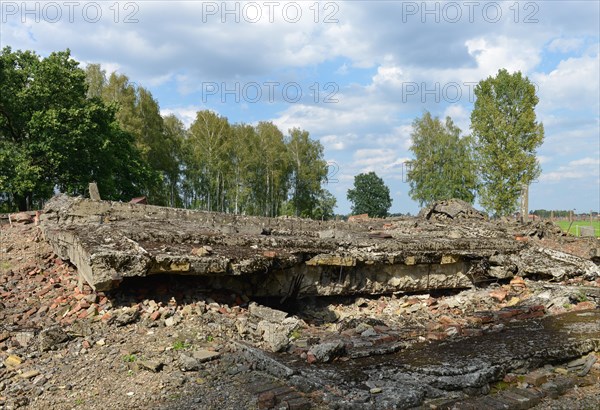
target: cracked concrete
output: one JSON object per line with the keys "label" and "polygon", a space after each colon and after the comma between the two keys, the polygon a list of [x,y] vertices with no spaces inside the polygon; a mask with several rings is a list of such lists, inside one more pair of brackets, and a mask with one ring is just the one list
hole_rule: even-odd
{"label": "cracked concrete", "polygon": [[235,290],[249,296],[295,296],[369,294],[471,287],[474,283],[515,276],[541,276],[553,279],[582,275],[591,278],[600,276],[600,269],[592,261],[544,248],[540,241],[520,241],[524,226],[487,221],[479,213],[471,211],[460,212],[453,204],[451,214],[461,216],[456,220],[450,215],[443,218],[417,218],[373,219],[351,223],[342,221],[314,221],[305,219],[253,217],[68,197],[63,195],[54,198],[47,204],[41,217],[43,234],[59,256],[77,266],[81,283],[85,282],[98,291],[116,288],[124,279],[162,273],[204,276],[209,287]]}

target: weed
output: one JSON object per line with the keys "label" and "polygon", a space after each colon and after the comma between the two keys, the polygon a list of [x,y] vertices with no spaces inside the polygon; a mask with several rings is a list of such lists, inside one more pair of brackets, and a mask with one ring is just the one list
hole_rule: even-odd
{"label": "weed", "polygon": [[211,335],[207,335],[206,337],[206,341],[208,342],[212,342],[214,341],[214,337]]}
{"label": "weed", "polygon": [[491,388],[491,393],[497,393],[505,390],[511,387],[511,384],[501,380],[494,384]]}
{"label": "weed", "polygon": [[123,359],[124,362],[128,363],[132,363],[136,361],[137,360],[137,356],[134,354],[126,354],[128,355],[124,355],[122,359]]}
{"label": "weed", "polygon": [[294,329],[296,330],[291,331],[289,335],[289,338],[292,340],[296,340],[300,338],[301,336],[301,331],[298,329]]}
{"label": "weed", "polygon": [[173,350],[177,351],[180,350],[186,350],[190,348],[191,346],[191,344],[181,340],[178,340],[174,342],[172,346]]}

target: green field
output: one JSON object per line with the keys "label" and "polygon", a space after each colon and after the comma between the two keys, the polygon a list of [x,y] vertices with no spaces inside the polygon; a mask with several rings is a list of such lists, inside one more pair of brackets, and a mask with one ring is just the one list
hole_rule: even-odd
{"label": "green field", "polygon": [[[579,230],[577,227],[585,226],[589,226],[591,225],[590,221],[574,221],[568,233],[575,235],[579,235]],[[560,226],[562,230],[566,232],[569,228],[570,222],[568,221],[556,221],[555,223]],[[596,237],[600,237],[600,221],[594,221],[593,224],[595,231]]]}

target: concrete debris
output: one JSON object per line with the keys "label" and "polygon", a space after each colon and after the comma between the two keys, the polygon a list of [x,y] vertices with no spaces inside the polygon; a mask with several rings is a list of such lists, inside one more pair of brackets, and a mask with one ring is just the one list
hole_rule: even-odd
{"label": "concrete debris", "polygon": [[10,223],[13,223],[28,224],[32,223],[34,220],[33,216],[26,212],[19,212],[21,213],[11,214],[9,215],[9,219]]}
{"label": "concrete debris", "polygon": [[61,344],[69,340],[68,334],[59,326],[54,325],[41,331],[38,337],[39,350],[43,352],[44,351],[53,350],[57,348]]}
{"label": "concrete debris", "polygon": [[477,210],[471,205],[464,201],[457,199],[448,199],[450,200],[436,201],[420,211],[418,217],[427,220],[445,220],[468,219],[483,220],[487,219],[487,214]]}
{"label": "concrete debris", "polygon": [[343,342],[337,341],[333,342],[322,343],[314,346],[308,351],[308,355],[307,359],[309,363],[326,363],[330,362],[346,353],[346,347]]}
{"label": "concrete debris", "polygon": [[[236,215],[71,198],[63,195],[49,201],[42,216],[42,231],[58,255],[77,266],[81,284],[85,282],[97,291],[113,289],[129,278],[165,273],[203,276],[208,286],[218,289],[229,289],[251,297],[268,296],[288,299],[316,295],[380,294],[402,291],[467,288],[482,281],[515,276],[542,275],[557,279],[581,275],[591,278],[599,276],[599,268],[589,261],[543,248],[541,243],[515,240],[522,229],[520,225],[512,226],[486,220],[485,215],[460,200],[439,201],[421,212],[422,219],[368,220],[368,225],[359,219],[352,223],[340,221],[316,221],[292,218],[245,217]],[[262,234],[266,228],[270,235]]]}

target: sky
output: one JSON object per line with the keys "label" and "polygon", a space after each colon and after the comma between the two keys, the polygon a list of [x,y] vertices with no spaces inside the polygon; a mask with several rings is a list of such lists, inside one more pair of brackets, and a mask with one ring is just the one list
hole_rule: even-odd
{"label": "sky", "polygon": [[131,81],[150,90],[159,103],[163,114],[175,114],[188,126],[199,110],[209,109],[229,118],[230,123],[273,121],[284,132],[295,126],[306,130],[324,146],[325,158],[329,164],[327,189],[337,197],[337,213],[351,212],[346,193],[358,173],[374,171],[388,184],[393,201],[391,213],[416,213],[420,205],[409,198],[404,162],[411,159],[411,123],[426,110],[441,118],[450,116],[466,136],[469,132],[475,84],[505,68],[510,72],[520,71],[535,84],[540,101],[536,109],[537,119],[545,125],[545,141],[537,152],[543,174],[530,186],[529,209],[575,209],[577,213],[600,211],[600,1],[380,1],[376,0],[326,1],[48,1],[30,2],[1,0],[0,46],[33,51],[42,56],[68,48],[81,64],[100,63],[108,73],[115,71],[127,75]]}

